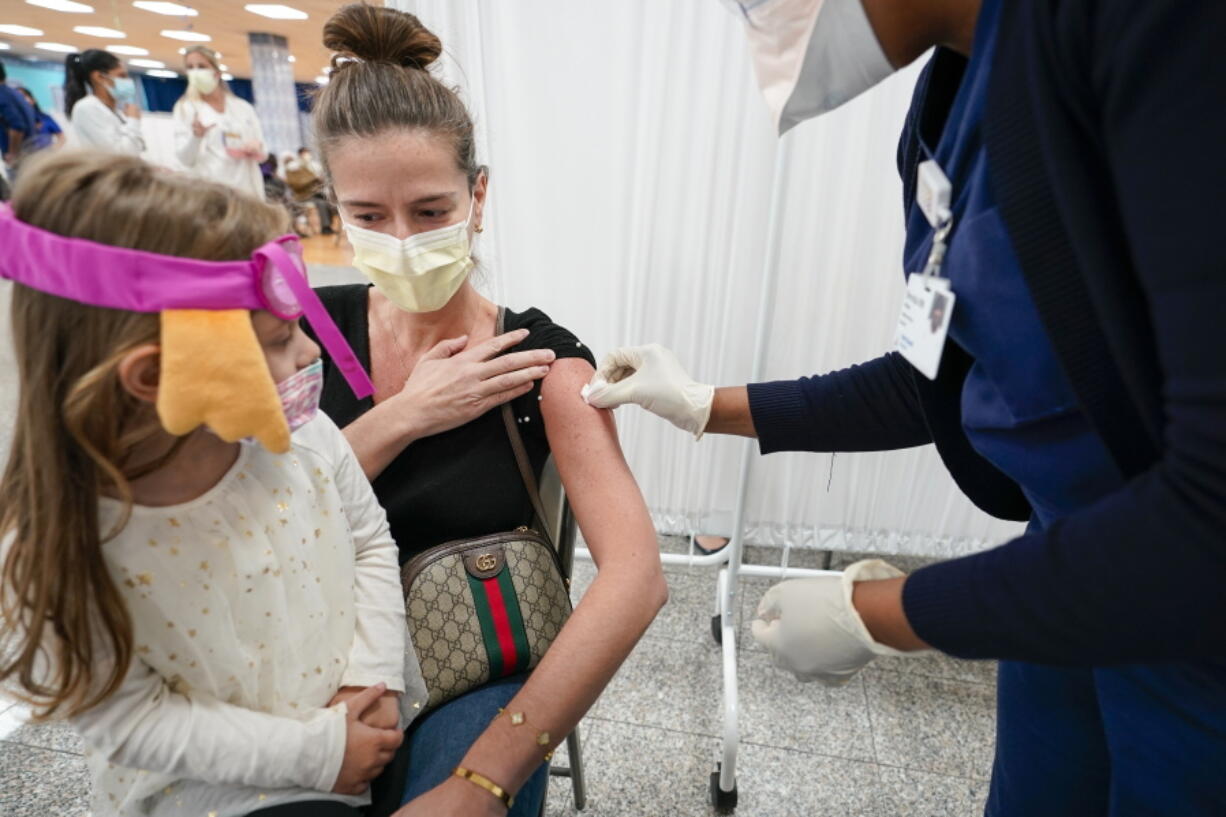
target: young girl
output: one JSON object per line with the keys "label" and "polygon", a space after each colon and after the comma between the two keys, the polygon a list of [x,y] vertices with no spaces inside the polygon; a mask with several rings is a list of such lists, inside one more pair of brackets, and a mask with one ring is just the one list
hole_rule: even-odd
{"label": "young girl", "polygon": [[[51,157],[27,171],[15,192],[12,212],[0,211],[0,277],[14,279],[13,321],[21,394],[12,452],[0,488],[0,540],[4,544],[0,678],[44,718],[67,717],[85,737],[95,815],[353,815],[365,801],[368,784],[391,758],[425,691],[406,639],[396,554],[385,517],[344,438],[327,417],[316,412],[320,350],[286,314],[288,293],[310,289],[285,275],[282,212],[215,184],[163,174],[137,159],[75,152]],[[209,427],[181,428],[183,406],[201,405]],[[267,395],[272,399],[273,429],[253,408]],[[199,348],[182,348],[194,327],[206,330]],[[207,290],[207,312],[181,308]],[[280,455],[252,442],[226,442],[255,434]],[[253,298],[267,300],[277,312],[252,309]],[[263,292],[239,298],[243,286]]]}

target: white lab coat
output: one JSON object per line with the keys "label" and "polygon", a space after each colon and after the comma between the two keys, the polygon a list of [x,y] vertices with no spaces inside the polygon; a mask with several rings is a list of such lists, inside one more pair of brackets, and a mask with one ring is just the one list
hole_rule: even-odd
{"label": "white lab coat", "polygon": [[139,156],[145,149],[140,120],[135,118],[128,118],[119,111],[110,108],[93,94],[89,94],[75,104],[70,117],[72,144],[77,147],[92,148]]}
{"label": "white lab coat", "polygon": [[[219,112],[202,100],[181,99],[174,107],[176,158],[188,173],[233,187],[262,199],[265,195],[262,175],[257,160],[232,158],[226,151],[227,144],[236,146],[249,142],[257,142],[266,150],[263,132],[254,108],[247,102],[227,92],[224,110]],[[193,120],[198,119],[208,129],[202,137],[195,136],[192,127]]]}

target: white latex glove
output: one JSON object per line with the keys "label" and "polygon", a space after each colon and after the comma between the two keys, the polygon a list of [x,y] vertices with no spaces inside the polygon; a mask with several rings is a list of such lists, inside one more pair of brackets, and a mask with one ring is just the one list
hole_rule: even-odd
{"label": "white latex glove", "polygon": [[607,355],[591,381],[581,392],[586,402],[598,408],[613,408],[628,403],[634,403],[700,438],[709,420],[714,394],[714,386],[697,383],[689,376],[672,351],[658,344],[619,348]]}
{"label": "white latex glove", "polygon": [[878,643],[871,636],[852,604],[854,582],[902,577],[903,572],[879,559],[857,561],[839,575],[799,578],[784,581],[770,588],[760,601],[752,628],[754,639],[769,650],[777,667],[793,672],[800,681],[818,681],[831,687],[844,685],[877,655],[914,656],[925,651],[903,652]]}

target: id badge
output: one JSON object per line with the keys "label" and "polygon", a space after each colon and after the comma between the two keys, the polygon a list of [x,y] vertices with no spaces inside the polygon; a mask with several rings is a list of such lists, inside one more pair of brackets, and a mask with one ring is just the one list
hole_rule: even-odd
{"label": "id badge", "polygon": [[222,134],[223,145],[227,154],[233,158],[243,158],[244,141],[241,133],[233,131],[227,131]]}
{"label": "id badge", "polygon": [[894,348],[931,381],[936,379],[956,298],[947,279],[912,272],[909,276],[895,335]]}

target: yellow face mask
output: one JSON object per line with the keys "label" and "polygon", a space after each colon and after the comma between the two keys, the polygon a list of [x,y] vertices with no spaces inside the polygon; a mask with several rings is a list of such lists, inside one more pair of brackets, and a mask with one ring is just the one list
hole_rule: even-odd
{"label": "yellow face mask", "polygon": [[433,312],[445,306],[460,288],[473,268],[469,234],[469,226],[474,205],[470,204],[469,216],[461,222],[401,239],[345,222],[346,235],[354,249],[354,265],[391,301],[401,309],[411,312]]}

